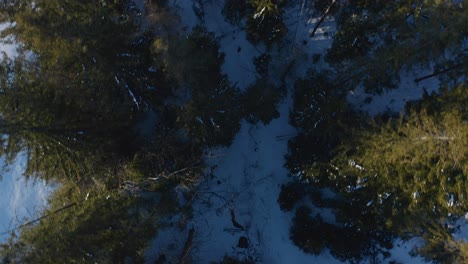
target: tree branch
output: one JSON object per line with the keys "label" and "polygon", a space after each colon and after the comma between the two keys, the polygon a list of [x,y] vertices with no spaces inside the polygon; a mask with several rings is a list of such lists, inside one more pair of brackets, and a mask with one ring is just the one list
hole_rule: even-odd
{"label": "tree branch", "polygon": [[328,16],[331,11],[333,6],[336,2],[336,0],[333,0],[331,4],[328,7],[321,18],[319,20],[315,26],[313,30],[310,35],[311,38],[314,37],[315,34],[319,27],[324,21],[327,16]]}
{"label": "tree branch", "polygon": [[463,65],[461,64],[457,64],[457,65],[447,68],[441,70],[435,71],[431,74],[417,78],[416,78],[413,80],[417,83],[421,81],[425,80],[438,75],[443,74],[460,67]]}
{"label": "tree branch", "polygon": [[192,244],[195,233],[195,229],[192,227],[189,231],[188,237],[186,241],[182,252],[178,263],[183,264],[181,263],[185,263],[185,259],[188,255],[190,251],[192,248]]}

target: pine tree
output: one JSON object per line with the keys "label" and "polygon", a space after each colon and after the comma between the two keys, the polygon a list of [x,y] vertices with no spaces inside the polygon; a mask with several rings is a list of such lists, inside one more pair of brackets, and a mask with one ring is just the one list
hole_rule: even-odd
{"label": "pine tree", "polygon": [[328,60],[334,64],[341,76],[341,84],[352,89],[362,83],[368,92],[381,92],[386,88],[395,87],[399,80],[399,74],[401,70],[408,70],[414,67],[433,68],[433,73],[428,76],[417,77],[415,81],[419,81],[429,77],[439,77],[446,81],[459,82],[458,77],[466,73],[468,69],[464,63],[466,56],[464,50],[466,30],[464,26],[467,22],[466,10],[463,4],[453,4],[446,1],[423,1],[416,3],[404,1],[354,1],[344,8],[338,15],[338,31],[335,36],[332,46],[327,55]]}
{"label": "pine tree", "polygon": [[213,33],[208,32],[204,27],[195,27],[188,37],[180,37],[174,36],[165,41],[161,39],[156,39],[153,44],[153,54],[156,59],[162,62],[161,68],[165,70],[170,79],[176,84],[176,88],[189,95],[184,98],[176,98],[178,106],[177,123],[196,143],[212,145],[228,145],[240,127],[240,119],[242,115],[240,96],[240,92],[221,71],[221,66],[224,61],[224,54],[219,51],[219,40],[215,38]]}
{"label": "pine tree", "polygon": [[107,263],[144,263],[144,254],[143,250],[155,232],[153,213],[141,206],[142,200],[111,192],[98,184],[84,192],[79,190],[72,184],[67,184],[55,192],[51,200],[50,209],[46,210],[40,221],[36,224],[31,224],[24,226],[21,235],[18,239],[2,245],[3,263],[88,263],[92,262]]}
{"label": "pine tree", "polygon": [[[363,210],[370,212],[369,219],[381,224],[386,229],[400,235],[419,235],[428,238],[425,254],[436,254],[430,248],[448,249],[452,247],[438,247],[445,243],[444,237],[449,235],[451,231],[442,224],[450,224],[468,211],[468,165],[468,127],[466,121],[466,92],[463,98],[459,99],[460,105],[449,100],[440,100],[453,97],[448,95],[439,95],[439,100],[432,100],[444,105],[441,112],[428,114],[425,109],[412,110],[405,116],[398,119],[391,119],[381,125],[374,124],[374,128],[353,131],[352,140],[336,149],[336,153],[326,174],[335,189],[344,194]],[[460,87],[446,92],[456,94],[465,87]],[[443,259],[451,254],[443,253],[438,258]],[[422,103],[428,109],[432,108],[426,104]]]}

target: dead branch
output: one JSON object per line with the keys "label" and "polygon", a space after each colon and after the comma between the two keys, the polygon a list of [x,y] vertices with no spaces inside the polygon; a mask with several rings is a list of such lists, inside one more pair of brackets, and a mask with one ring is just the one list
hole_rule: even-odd
{"label": "dead branch", "polygon": [[185,260],[192,248],[193,239],[195,234],[195,229],[192,227],[189,231],[188,237],[184,245],[184,247],[180,257],[179,262],[180,264],[185,263],[184,259]]}
{"label": "dead branch", "polygon": [[77,202],[73,202],[58,209],[54,211],[49,214],[44,215],[38,218],[32,220],[20,225],[13,228],[2,233],[0,233],[0,235],[5,235],[10,233],[16,230],[21,229],[25,227],[33,224],[40,221],[41,220],[51,216],[65,210],[74,206],[77,205]]}
{"label": "dead branch", "polygon": [[413,80],[417,83],[424,80],[434,77],[438,75],[446,73],[450,71],[458,68],[462,66],[462,64],[457,64],[457,65],[447,68],[441,70],[435,71],[431,74],[424,76],[416,78]]}
{"label": "dead branch", "polygon": [[327,16],[328,16],[331,11],[333,6],[336,2],[336,0],[333,0],[333,1],[328,7],[321,18],[319,20],[315,26],[313,30],[310,35],[311,38],[314,37],[314,36],[316,32],[320,26],[324,21]]}
{"label": "dead branch", "polygon": [[245,230],[244,226],[243,226],[236,221],[236,219],[234,209],[230,209],[231,217],[231,221],[234,227],[235,227],[241,230]]}

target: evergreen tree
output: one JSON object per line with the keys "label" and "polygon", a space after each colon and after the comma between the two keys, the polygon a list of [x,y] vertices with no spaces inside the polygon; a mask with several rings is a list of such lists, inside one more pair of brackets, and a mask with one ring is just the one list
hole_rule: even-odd
{"label": "evergreen tree", "polygon": [[228,145],[240,127],[240,119],[242,115],[239,90],[229,82],[228,78],[221,73],[221,67],[224,61],[224,54],[219,52],[219,42],[212,33],[207,32],[205,28],[195,27],[188,37],[184,38],[173,36],[167,41],[160,39],[154,40],[153,49],[155,58],[163,62],[161,66],[176,83],[179,90],[184,90],[189,94],[188,98],[176,98],[178,107],[177,123],[195,142],[210,145]]}
{"label": "evergreen tree", "polygon": [[244,95],[244,108],[246,118],[249,122],[256,123],[260,121],[264,124],[268,124],[274,119],[279,117],[279,113],[276,108],[281,98],[281,93],[280,89],[269,82],[265,79],[260,79],[254,84],[248,88]]}
{"label": "evergreen tree", "polygon": [[15,25],[3,32],[4,36],[12,36],[21,43],[23,52],[14,62],[14,71],[13,80],[4,85],[0,107],[4,119],[11,123],[37,127],[51,127],[65,129],[85,130],[98,126],[125,126],[131,119],[134,111],[138,110],[138,101],[128,79],[123,79],[126,75],[128,67],[137,56],[131,53],[131,41],[136,32],[132,22],[132,17],[125,1],[33,1],[18,1],[7,5],[0,10],[1,14],[8,14],[8,20]]}
{"label": "evergreen tree", "polygon": [[101,185],[97,184],[86,192],[81,191],[71,184],[67,184],[55,192],[51,200],[50,208],[46,210],[41,220],[36,224],[31,224],[24,226],[21,235],[18,239],[2,245],[2,263],[103,263],[144,263],[144,254],[143,250],[155,232],[154,212],[141,206],[141,198],[128,197],[122,194],[111,192]]}
{"label": "evergreen tree", "polygon": [[287,28],[284,24],[282,16],[282,7],[286,6],[287,0],[249,0],[249,4],[253,12],[248,16],[247,25],[248,39],[254,42],[264,41],[268,45],[280,40],[286,35]]}
{"label": "evergreen tree", "polygon": [[244,27],[243,24],[244,18],[246,18],[246,30],[248,40],[254,43],[262,42],[269,46],[276,42],[280,41],[287,33],[287,28],[283,21],[283,9],[286,5],[288,0],[228,0],[225,1],[222,13],[227,21],[240,27]]}
{"label": "evergreen tree", "polygon": [[[332,79],[334,75],[330,72],[309,72],[307,78],[297,80],[294,88],[294,109],[290,116],[290,123],[299,128],[299,135],[289,142],[289,153],[287,159],[287,166],[292,173],[298,175],[322,175],[320,171],[326,168],[326,164],[332,158],[332,149],[348,136],[348,130],[354,125],[359,124],[359,120],[349,108],[345,98],[344,90],[337,86]],[[312,168],[317,171],[312,173]]]}
{"label": "evergreen tree", "polygon": [[[392,119],[379,126],[362,130],[354,130],[352,139],[338,148],[337,153],[332,160],[326,174],[335,189],[353,201],[355,207],[361,207],[364,212],[370,212],[369,217],[386,229],[401,235],[418,235],[429,238],[426,248],[439,244],[444,245],[445,239],[451,232],[444,223],[449,225],[468,211],[468,177],[468,152],[468,129],[466,121],[466,104],[458,105],[449,100],[445,101],[433,100],[443,104],[442,111],[430,114],[424,109],[410,111],[408,115],[396,120]],[[454,254],[438,253],[437,260],[451,262],[444,257]],[[445,91],[456,94],[465,87]],[[450,249],[452,246],[434,246],[440,249]],[[462,93],[464,97],[457,101],[466,102],[466,93]],[[448,94],[440,98],[452,98]]]}
{"label": "evergreen tree", "polygon": [[[464,50],[466,31],[464,26],[467,22],[466,10],[463,3],[453,4],[448,1],[421,1],[416,3],[405,1],[351,1],[338,15],[338,29],[331,48],[327,55],[328,60],[337,66],[337,70],[341,76],[341,83],[352,89],[359,84],[363,84],[368,92],[380,92],[384,89],[394,87],[399,80],[400,71],[422,66],[428,68],[432,67],[434,72],[429,77],[441,77],[444,81],[459,82],[458,78],[467,72],[467,66],[463,63],[466,59],[466,54]],[[419,81],[427,77],[421,76],[415,80]]]}

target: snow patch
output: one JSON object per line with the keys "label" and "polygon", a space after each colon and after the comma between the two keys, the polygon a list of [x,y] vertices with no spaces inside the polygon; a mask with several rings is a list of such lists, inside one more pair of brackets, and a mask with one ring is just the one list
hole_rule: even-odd
{"label": "snow patch", "polygon": [[[26,153],[21,152],[11,165],[4,168],[0,180],[0,243],[10,236],[9,231],[31,219],[37,218],[47,206],[48,200],[55,188],[53,185],[48,185],[45,181],[36,179],[26,179],[23,174],[26,167]],[[5,161],[3,157],[0,160],[0,167],[5,167]]]}
{"label": "snow patch", "polygon": [[[373,95],[365,93],[364,89],[362,86],[349,93],[347,99],[354,107],[373,115],[386,112],[398,113],[404,110],[405,104],[409,101],[421,99],[425,89],[429,94],[438,90],[440,86],[440,81],[435,77],[418,82],[415,82],[415,78],[427,75],[432,72],[428,69],[417,69],[419,70],[409,71],[401,70],[400,75],[400,82],[395,89],[388,90],[380,95]],[[371,99],[370,103],[365,101]]]}
{"label": "snow patch", "polygon": [[[18,56],[18,52],[17,50],[19,47],[18,43],[12,38],[10,37],[5,37],[7,38],[0,39],[0,60],[4,59],[2,54],[5,54],[8,58],[12,59]],[[8,23],[0,23],[0,33],[6,29],[10,27],[14,26],[14,24]]]}

